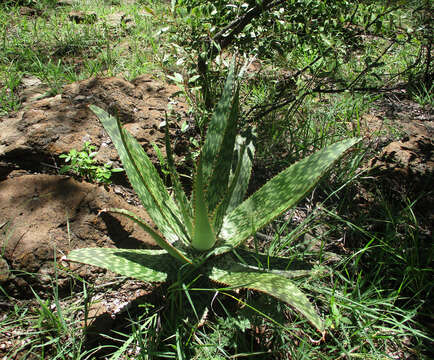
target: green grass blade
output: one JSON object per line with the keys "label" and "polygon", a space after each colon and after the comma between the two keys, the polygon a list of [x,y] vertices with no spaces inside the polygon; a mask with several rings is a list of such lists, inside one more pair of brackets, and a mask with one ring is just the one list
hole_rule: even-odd
{"label": "green grass blade", "polygon": [[179,239],[188,244],[188,239],[180,221],[181,217],[179,210],[167,191],[156,169],[141,146],[130,133],[122,129],[118,120],[96,106],[90,105],[91,110],[97,115],[113,142],[117,150],[130,182],[150,216],[166,239],[172,243]]}
{"label": "green grass blade", "polygon": [[216,241],[216,237],[211,224],[208,214],[208,209],[205,200],[203,179],[202,164],[201,158],[199,158],[195,175],[193,187],[194,221],[194,227],[193,231],[192,246],[197,250],[203,251],[211,249],[214,245]]}
{"label": "green grass blade", "polygon": [[202,150],[203,171],[204,183],[208,185],[219,154],[221,150],[231,112],[232,98],[233,91],[236,79],[235,74],[235,62],[233,62],[228,75],[222,94],[221,98],[215,109],[207,130],[206,136]]}
{"label": "green grass blade", "polygon": [[230,257],[225,256],[220,258],[211,269],[209,275],[211,280],[236,288],[246,288],[263,292],[289,304],[309,320],[309,322],[324,335],[324,325],[322,320],[316,312],[314,308],[307,298],[292,281],[287,278],[277,274],[253,269],[249,267],[233,262]]}
{"label": "green grass blade", "polygon": [[[225,241],[225,245],[231,247],[235,247],[239,245],[251,235],[270,222],[289,208],[305,197],[307,193],[311,191],[328,169],[352,146],[361,140],[354,138],[336,143],[325,148],[294,164],[280,173],[265,184],[265,185],[226,216],[219,236]],[[227,247],[221,249],[220,253],[227,251]]]}
{"label": "green grass blade", "polygon": [[67,257],[67,260],[100,267],[124,276],[135,278],[147,282],[162,282],[166,281],[168,274],[174,270],[171,266],[173,259],[165,250],[122,249],[104,248],[83,248],[70,251]]}
{"label": "green grass blade", "polygon": [[127,210],[123,209],[114,208],[110,208],[105,211],[116,213],[123,215],[127,217],[136,223],[146,232],[151,235],[151,236],[160,247],[166,251],[171,255],[182,262],[191,264],[193,262],[187,258],[186,254],[181,251],[168,242],[163,238],[156,232],[146,224],[145,220],[139,217],[135,214]]}

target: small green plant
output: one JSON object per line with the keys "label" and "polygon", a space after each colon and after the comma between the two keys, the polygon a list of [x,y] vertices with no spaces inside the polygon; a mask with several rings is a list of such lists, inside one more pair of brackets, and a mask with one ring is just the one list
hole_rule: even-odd
{"label": "small green plant", "polygon": [[[187,198],[175,168],[169,141],[168,127],[166,123],[166,147],[167,161],[173,186],[173,198],[168,192],[156,169],[140,145],[129,132],[122,128],[119,121],[96,106],[90,106],[102,123],[115,145],[130,181],[151,218],[159,229],[159,233],[147,225],[145,221],[130,211],[112,208],[103,210],[124,215],[135,222],[151,236],[163,250],[136,249],[86,248],[73,250],[67,255],[67,260],[98,266],[123,275],[146,281],[160,282],[175,279],[181,267],[208,277],[222,288],[247,288],[263,292],[289,304],[303,315],[323,336],[325,332],[324,323],[309,300],[290,279],[297,275],[297,271],[289,267],[290,261],[284,258],[268,259],[285,263],[284,270],[270,269],[250,265],[235,249],[255,233],[306,196],[334,163],[351,147],[360,140],[355,138],[342,141],[327,147],[294,164],[279,174],[243,202],[250,178],[254,148],[251,136],[237,136],[237,125],[239,113],[239,87],[233,63],[226,81],[221,98],[210,121],[202,148],[196,161],[191,199]],[[242,252],[246,258],[257,258],[259,254],[247,251]]]}
{"label": "small green plant", "polygon": [[431,87],[426,86],[425,84],[421,83],[420,85],[416,87],[413,91],[413,99],[424,108],[429,106],[432,107],[434,106],[434,97],[433,95],[434,85],[431,85]]}
{"label": "small green plant", "polygon": [[60,155],[59,157],[66,160],[64,161],[68,164],[61,167],[60,172],[61,174],[68,173],[73,173],[73,174],[84,178],[92,182],[111,184],[111,177],[112,173],[124,171],[122,168],[112,168],[112,163],[108,163],[99,166],[94,158],[97,154],[96,147],[87,142],[85,142],[81,151],[77,151],[76,149],[72,149],[69,153]]}
{"label": "small green plant", "polygon": [[19,86],[21,80],[22,74],[18,72],[14,72],[12,68],[10,71],[9,76],[3,81],[0,80],[0,84],[2,84],[0,91],[0,115],[8,114],[8,112],[17,110],[20,106],[19,96],[17,94],[17,90]]}

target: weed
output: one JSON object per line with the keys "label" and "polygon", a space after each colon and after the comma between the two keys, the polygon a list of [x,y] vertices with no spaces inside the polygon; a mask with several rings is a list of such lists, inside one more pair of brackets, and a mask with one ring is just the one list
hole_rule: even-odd
{"label": "weed", "polygon": [[418,88],[412,92],[414,101],[415,101],[423,107],[429,107],[434,108],[434,97],[433,93],[434,89],[434,84],[431,84],[431,88],[423,83],[422,82]]}
{"label": "weed", "polygon": [[68,172],[80,177],[84,178],[91,182],[110,184],[112,173],[122,172],[124,170],[120,168],[112,168],[112,163],[108,163],[99,166],[94,158],[97,154],[96,147],[87,142],[85,142],[81,151],[77,151],[76,149],[72,149],[69,153],[60,155],[58,158],[65,159],[65,162],[70,164],[61,167],[60,171],[61,175]]}
{"label": "weed", "polygon": [[15,72],[14,69],[8,69],[11,71],[8,76],[3,83],[1,87],[0,94],[0,116],[11,111],[15,111],[19,109],[20,105],[20,101],[17,93],[21,80],[22,74],[19,72]]}

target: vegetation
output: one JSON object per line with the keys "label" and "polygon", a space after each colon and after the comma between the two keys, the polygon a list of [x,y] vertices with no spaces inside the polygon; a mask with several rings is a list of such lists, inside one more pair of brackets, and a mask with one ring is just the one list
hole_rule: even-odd
{"label": "vegetation", "polygon": [[[20,108],[21,78],[32,75],[43,81],[52,95],[61,92],[62,85],[92,76],[119,75],[131,80],[144,72],[177,84],[189,104],[195,132],[201,136],[195,162],[186,161],[182,168],[192,172],[178,175],[167,140],[164,183],[134,138],[111,116],[93,107],[117,148],[130,181],[163,237],[134,215],[118,209],[108,210],[125,214],[151,234],[164,250],[72,250],[68,258],[101,266],[147,281],[169,280],[168,285],[156,286],[147,303],[130,310],[116,330],[103,333],[99,343],[89,343],[83,321],[101,289],[70,272],[74,290],[70,296],[59,296],[56,282],[53,278],[53,295],[42,298],[35,294],[36,305],[30,308],[22,301],[0,313],[0,329],[23,340],[5,355],[9,358],[133,359],[168,358],[191,359],[261,358],[294,359],[432,359],[432,274],[433,250],[429,200],[433,194],[428,186],[415,189],[402,183],[399,188],[386,177],[375,178],[365,165],[379,145],[402,135],[393,118],[385,119],[386,127],[374,132],[366,128],[364,114],[390,95],[418,103],[424,111],[432,112],[432,1],[334,1],[306,0],[218,1],[192,0],[127,2],[87,0],[69,2],[31,1],[4,1],[0,6],[0,112],[10,113]],[[79,163],[72,170],[91,181],[103,180],[93,173],[93,150],[89,143],[81,150],[64,156]],[[302,171],[307,178],[293,194],[284,192],[296,179],[290,174],[305,163],[315,165]],[[266,206],[249,217],[251,201],[257,198]],[[115,296],[122,279],[103,287],[109,296]],[[12,230],[0,218],[0,235],[6,242]],[[360,136],[365,138],[346,157],[332,165]],[[262,194],[269,186],[282,203],[274,203]],[[241,70],[238,84],[229,59],[235,57]],[[268,297],[260,292],[276,295],[277,290],[263,284],[280,283],[282,296]],[[235,280],[229,260],[245,273]],[[70,11],[83,11],[85,21],[75,21]],[[122,11],[124,20],[113,24],[112,14]],[[152,254],[146,264],[131,254]],[[152,183],[144,185],[139,173],[143,170]],[[192,188],[192,194],[182,188],[180,179]],[[13,301],[0,285],[0,291],[5,300]],[[216,130],[217,124],[227,129],[225,136]],[[56,271],[69,271],[55,262]],[[320,342],[317,331],[328,334]],[[167,252],[179,260],[166,260]],[[275,190],[278,179],[285,185]],[[222,285],[210,284],[206,276]],[[229,219],[235,223],[227,232]],[[323,162],[324,154],[334,156]]]}
{"label": "vegetation", "polygon": [[59,174],[70,173],[86,179],[91,182],[110,184],[111,182],[111,177],[112,173],[120,172],[124,170],[120,168],[112,168],[112,163],[107,163],[102,166],[99,166],[94,158],[97,154],[96,147],[87,142],[85,142],[81,151],[77,151],[76,149],[72,149],[69,153],[60,155],[59,158],[64,159],[65,163],[67,163],[60,168]]}
{"label": "vegetation", "polygon": [[[164,238],[147,225],[145,220],[126,210],[112,208],[107,211],[123,214],[135,222],[150,235],[163,250],[134,250],[90,248],[74,250],[69,253],[68,260],[99,266],[126,276],[133,277],[149,282],[166,280],[179,270],[168,266],[167,256],[171,255],[180,262],[177,267],[188,265],[193,269],[203,267],[205,262],[213,264],[204,272],[214,281],[234,289],[240,287],[262,291],[290,304],[304,315],[325,336],[324,324],[307,299],[290,280],[300,271],[278,270],[272,267],[267,271],[247,264],[244,259],[237,259],[233,250],[282,213],[302,199],[315,185],[327,169],[351,146],[357,143],[358,139],[350,139],[328,147],[293,165],[272,179],[248,199],[243,201],[250,178],[253,153],[251,139],[236,136],[239,106],[238,101],[238,87],[235,83],[234,65],[232,66],[220,101],[209,124],[206,138],[195,166],[193,192],[188,201],[175,168],[170,148],[168,127],[166,123],[166,150],[175,196],[171,198],[152,163],[139,143],[126,131],[121,128],[120,122],[98,107],[91,108],[98,115],[117,148],[133,187]],[[233,254],[215,257],[229,252]],[[288,259],[274,259],[284,262]]]}

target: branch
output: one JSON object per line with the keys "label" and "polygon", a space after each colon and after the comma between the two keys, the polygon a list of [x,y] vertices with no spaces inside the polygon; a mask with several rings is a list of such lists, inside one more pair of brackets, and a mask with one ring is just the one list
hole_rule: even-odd
{"label": "branch", "polygon": [[[249,110],[245,116],[247,118],[250,114],[256,110],[265,109],[256,115],[255,115],[252,121],[255,121],[273,111],[283,107],[291,103],[296,101],[300,102],[303,98],[314,93],[331,93],[329,94],[341,93],[349,91],[348,87],[337,89],[322,89],[317,87],[309,91],[304,93],[301,97],[298,98],[294,95],[282,101],[254,107]],[[383,88],[379,87],[366,87],[352,88],[350,92],[358,92],[381,93],[388,92],[398,90],[407,89],[407,83],[402,83],[392,87]]]}
{"label": "branch", "polygon": [[220,49],[224,49],[231,43],[235,36],[242,32],[243,29],[255,18],[260,16],[263,12],[281,4],[285,2],[285,0],[264,0],[261,5],[257,4],[251,8],[244,14],[240,17],[235,20],[220,31],[212,38],[212,42],[219,45]]}
{"label": "branch", "polygon": [[[300,70],[295,74],[284,78],[276,85],[278,86],[285,86],[286,82],[291,78],[296,78],[303,73],[321,59],[326,57],[330,51],[335,47],[331,46],[327,48],[310,63]],[[386,15],[391,12],[401,8],[401,6],[396,6],[385,11],[379,14],[362,29],[361,29],[351,36],[355,37],[359,36],[365,33],[369,28],[371,26],[380,18]],[[356,10],[359,8],[357,4]],[[352,17],[353,18],[355,14],[353,14]]]}
{"label": "branch", "polygon": [[[388,87],[384,88],[380,87],[365,87],[353,88],[352,87],[351,92],[361,92],[380,93],[393,91],[397,90],[401,90],[407,88],[408,84],[406,83],[400,83],[393,87]],[[319,93],[342,93],[350,90],[346,87],[345,88],[337,89],[326,89],[316,88],[312,89],[310,93],[308,94]]]}

